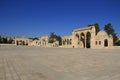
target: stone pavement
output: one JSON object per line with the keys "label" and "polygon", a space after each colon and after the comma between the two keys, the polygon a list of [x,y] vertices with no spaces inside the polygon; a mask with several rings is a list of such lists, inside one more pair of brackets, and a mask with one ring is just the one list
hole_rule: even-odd
{"label": "stone pavement", "polygon": [[102,49],[79,49],[51,48],[30,47],[18,46],[19,47],[11,46],[6,46],[2,47],[1,45],[0,50],[0,80],[120,80],[120,49]]}

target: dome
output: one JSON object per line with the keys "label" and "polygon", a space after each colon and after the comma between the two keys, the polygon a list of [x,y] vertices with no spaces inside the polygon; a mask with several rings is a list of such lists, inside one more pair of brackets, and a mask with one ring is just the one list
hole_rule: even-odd
{"label": "dome", "polygon": [[104,36],[102,35],[107,36],[109,35],[104,31],[99,31],[97,34],[97,36]]}

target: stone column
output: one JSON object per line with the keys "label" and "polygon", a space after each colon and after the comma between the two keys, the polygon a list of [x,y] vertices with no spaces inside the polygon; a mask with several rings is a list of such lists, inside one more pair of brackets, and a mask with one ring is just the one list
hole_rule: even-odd
{"label": "stone column", "polygon": [[95,26],[90,26],[92,27],[91,32],[91,40],[90,45],[91,43],[91,48],[95,48],[95,37],[96,35]]}
{"label": "stone column", "polygon": [[84,46],[86,49],[86,33],[85,36],[85,46]]}
{"label": "stone column", "polygon": [[15,45],[17,45],[17,42],[15,38],[14,43],[15,41]]}

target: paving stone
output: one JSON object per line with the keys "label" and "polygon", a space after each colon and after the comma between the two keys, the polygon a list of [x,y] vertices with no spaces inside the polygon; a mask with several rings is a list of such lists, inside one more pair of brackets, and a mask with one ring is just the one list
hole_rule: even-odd
{"label": "paving stone", "polygon": [[5,47],[0,47],[0,80],[119,80],[120,78],[120,49],[76,49],[68,48],[70,49],[58,48],[49,48],[31,47],[27,47],[21,46],[17,47],[13,46],[3,46]]}

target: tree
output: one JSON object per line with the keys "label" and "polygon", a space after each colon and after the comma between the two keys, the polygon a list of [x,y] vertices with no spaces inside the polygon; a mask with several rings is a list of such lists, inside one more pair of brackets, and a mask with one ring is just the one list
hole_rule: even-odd
{"label": "tree", "polygon": [[57,36],[57,41],[59,41],[59,45],[62,45],[62,40],[61,36]]}
{"label": "tree", "polygon": [[88,27],[91,26],[95,26],[96,34],[100,31],[100,28],[98,23],[94,23],[96,24],[89,24]]}
{"label": "tree", "polygon": [[117,40],[116,42],[116,46],[120,46],[120,40]]}
{"label": "tree", "polygon": [[1,35],[0,38],[0,44],[2,40],[2,39]]}
{"label": "tree", "polygon": [[52,43],[56,41],[57,37],[57,35],[53,32],[51,32],[50,35],[49,39],[49,43]]}
{"label": "tree", "polygon": [[109,23],[105,25],[104,29],[107,33],[109,36],[111,34],[113,37],[113,44],[116,45],[118,44],[118,38],[113,27],[110,23]]}
{"label": "tree", "polygon": [[2,43],[7,43],[7,37],[3,37],[2,40],[3,40]]}
{"label": "tree", "polygon": [[31,39],[33,40],[39,40],[39,38],[38,37],[34,37],[34,38]]}
{"label": "tree", "polygon": [[54,33],[55,32],[51,32],[50,35],[49,39],[49,43],[52,43],[56,41],[59,41],[59,45],[62,45],[62,38]]}

